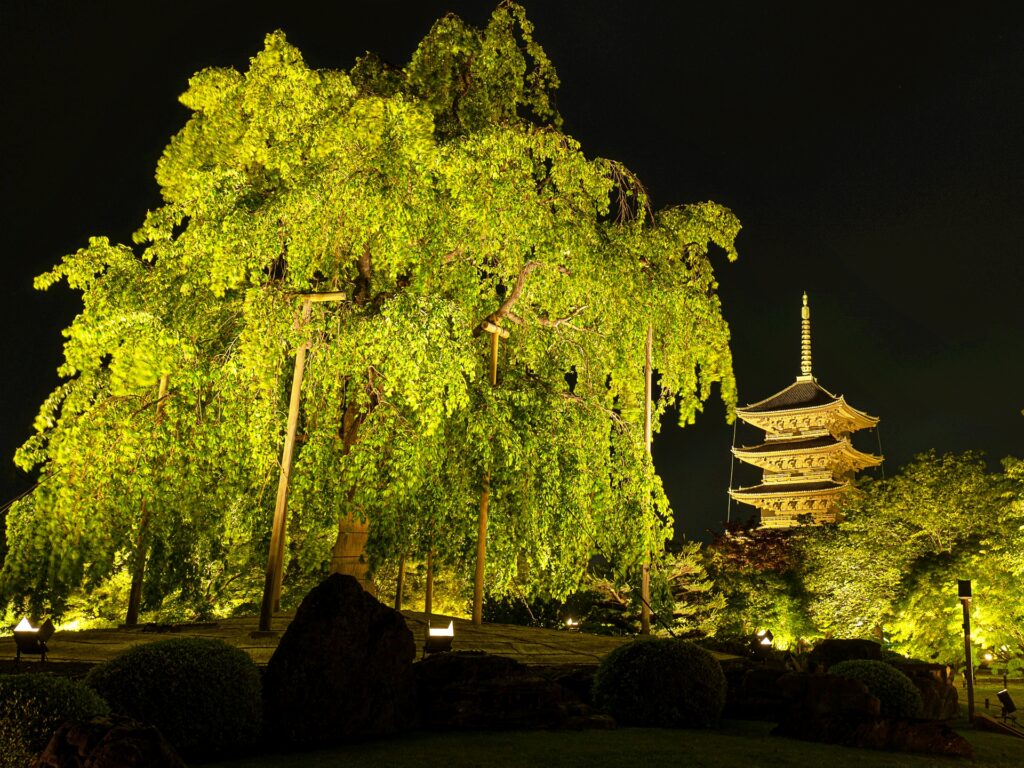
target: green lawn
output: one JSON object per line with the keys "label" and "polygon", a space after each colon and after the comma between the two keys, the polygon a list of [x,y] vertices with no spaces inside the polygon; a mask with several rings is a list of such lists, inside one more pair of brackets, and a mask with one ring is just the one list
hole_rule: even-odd
{"label": "green lawn", "polygon": [[204,764],[206,768],[335,768],[370,765],[374,768],[469,768],[479,766],[501,766],[529,768],[565,767],[616,768],[633,765],[685,766],[691,768],[738,766],[745,768],[804,768],[822,766],[829,768],[923,768],[927,766],[977,766],[987,768],[1022,768],[1024,764],[1024,740],[973,731],[961,731],[975,747],[975,761],[854,749],[798,741],[769,736],[772,724],[733,720],[717,731],[670,730],[626,728],[613,731],[547,731],[440,734],[416,733],[396,739],[323,751],[251,758]]}

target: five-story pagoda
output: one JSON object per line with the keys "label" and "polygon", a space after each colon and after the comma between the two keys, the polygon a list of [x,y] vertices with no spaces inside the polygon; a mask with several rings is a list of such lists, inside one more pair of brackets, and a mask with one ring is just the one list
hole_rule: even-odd
{"label": "five-story pagoda", "polygon": [[764,442],[750,447],[732,447],[733,456],[764,471],[760,485],[728,491],[734,500],[757,507],[761,514],[761,526],[767,528],[790,528],[804,523],[821,524],[837,520],[838,499],[858,470],[882,463],[882,457],[864,453],[853,447],[849,435],[857,430],[875,426],[879,420],[853,408],[842,397],[834,395],[819,385],[812,374],[809,306],[804,292],[802,311],[801,373],[794,383],[769,398],[736,410],[740,419],[766,432]]}

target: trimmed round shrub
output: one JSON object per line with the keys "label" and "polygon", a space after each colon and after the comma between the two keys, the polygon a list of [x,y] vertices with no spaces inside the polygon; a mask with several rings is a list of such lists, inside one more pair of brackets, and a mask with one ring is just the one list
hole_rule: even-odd
{"label": "trimmed round shrub", "polygon": [[726,692],[726,679],[719,663],[709,652],[688,641],[672,638],[638,640],[615,649],[604,658],[595,675],[593,689],[595,703],[610,713],[620,724],[642,726],[707,728],[717,724],[725,704]]}
{"label": "trimmed round shrub", "polygon": [[93,690],[82,682],[41,673],[0,676],[0,768],[24,768],[43,750],[55,730],[67,720],[83,720],[110,713],[107,703]]}
{"label": "trimmed round shrub", "polygon": [[870,693],[879,699],[882,717],[911,718],[918,718],[923,716],[923,704],[921,694],[910,678],[886,662],[869,660],[847,660],[834,665],[829,670],[830,674],[840,675],[863,683],[868,689]]}
{"label": "trimmed round shrub", "polygon": [[254,743],[258,735],[262,708],[261,683],[258,669],[246,653],[220,640],[199,638],[177,638],[138,645],[90,671],[85,681],[105,698],[115,712],[154,726],[183,754],[191,756],[218,755],[230,750],[244,749]]}

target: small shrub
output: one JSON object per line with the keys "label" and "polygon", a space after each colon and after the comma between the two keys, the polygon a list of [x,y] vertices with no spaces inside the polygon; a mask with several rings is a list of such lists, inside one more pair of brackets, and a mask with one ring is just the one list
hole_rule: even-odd
{"label": "small shrub", "polygon": [[923,706],[921,694],[909,677],[885,662],[868,660],[848,660],[834,665],[829,670],[830,674],[840,675],[863,683],[868,689],[870,693],[880,700],[882,717],[919,718],[923,713]]}
{"label": "small shrub", "polygon": [[606,710],[621,724],[630,725],[670,727],[711,727],[717,724],[725,704],[726,680],[720,665],[710,653],[688,641],[673,638],[639,640],[616,648],[602,662],[594,676],[594,702]]}
{"label": "small shrub", "polygon": [[0,768],[24,768],[46,745],[54,731],[67,720],[84,719],[109,713],[109,707],[98,694],[82,682],[60,677],[37,673],[0,676]]}
{"label": "small shrub", "polygon": [[246,653],[220,640],[197,638],[176,638],[136,646],[90,672],[85,681],[107,700],[115,712],[155,726],[184,755],[215,755],[252,745],[258,734],[262,705],[259,671]]}

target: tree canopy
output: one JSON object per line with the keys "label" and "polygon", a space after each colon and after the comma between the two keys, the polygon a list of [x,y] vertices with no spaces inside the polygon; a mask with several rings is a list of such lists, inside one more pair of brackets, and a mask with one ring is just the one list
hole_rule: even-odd
{"label": "tree canopy", "polygon": [[894,476],[881,480],[865,479],[846,500],[843,520],[835,525],[809,528],[781,539],[777,535],[755,536],[749,544],[718,546],[715,553],[717,587],[729,601],[721,628],[741,634],[768,627],[787,645],[804,636],[863,637],[883,641],[896,650],[919,659],[963,664],[962,611],[957,596],[957,580],[973,580],[972,623],[974,644],[1004,662],[1024,657],[1024,598],[1019,587],[1024,564],[1024,472],[1020,459],[1006,459],[1001,473],[989,470],[982,456],[974,453],[939,455],[931,451],[917,457]]}
{"label": "tree canopy", "polygon": [[[709,252],[718,248],[733,260],[739,223],[730,210],[711,202],[654,211],[639,181],[620,162],[588,156],[561,128],[552,97],[559,81],[521,7],[506,1],[479,30],[450,15],[437,22],[405,67],[395,68],[368,54],[349,71],[311,69],[281,31],[270,34],[246,72],[214,67],[195,74],[181,100],[193,113],[162,154],[156,173],[164,204],[149,212],[130,247],[98,237],[37,279],[39,289],[63,282],[82,293],[83,310],[66,331],[64,381],[45,402],[17,462],[40,473],[39,486],[8,513],[8,551],[0,577],[3,597],[59,612],[75,588],[97,584],[147,557],[146,605],[177,595],[202,609],[249,599],[266,554],[294,354],[308,347],[289,519],[289,584],[302,585],[325,572],[339,519],[351,514],[370,523],[370,563],[429,550],[451,565],[468,560],[482,476],[491,477],[493,512],[486,581],[496,595],[515,587],[562,596],[576,586],[590,556],[598,550],[613,558],[623,576],[670,534],[671,512],[643,441],[643,343],[651,326],[660,388],[656,414],[675,405],[684,423],[692,420],[716,383],[731,414],[735,399],[730,353]],[[487,385],[487,344],[477,334],[485,320],[510,330],[502,344],[498,387]],[[346,301],[314,304],[305,318],[300,295],[343,291]]]}

